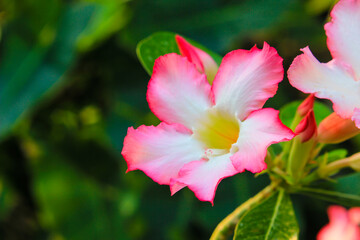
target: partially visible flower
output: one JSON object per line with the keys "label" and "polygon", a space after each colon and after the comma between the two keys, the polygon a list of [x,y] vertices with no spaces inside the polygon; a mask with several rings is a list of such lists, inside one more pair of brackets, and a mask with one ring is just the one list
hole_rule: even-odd
{"label": "partially visible flower", "polygon": [[360,128],[360,43],[360,0],[340,0],[335,6],[331,12],[332,21],[325,25],[325,29],[327,37],[327,45],[334,59],[327,63],[320,63],[313,55],[308,47],[301,49],[304,53],[296,57],[289,69],[288,74],[290,83],[296,88],[306,93],[313,93],[316,97],[328,99],[332,101],[334,110],[340,117],[354,121],[357,127]]}
{"label": "partially visible flower", "polygon": [[278,84],[283,78],[282,60],[275,49],[264,43],[263,50],[253,47],[250,51],[244,50],[236,50],[229,53],[224,57],[211,87],[205,76],[199,69],[199,64],[192,62],[194,58],[185,57],[172,53],[159,57],[155,62],[152,76],[148,86],[147,98],[151,110],[163,122],[156,126],[141,126],[137,129],[129,128],[124,143],[122,154],[127,162],[129,171],[139,169],[160,184],[170,185],[171,193],[175,193],[186,186],[190,188],[200,200],[213,202],[216,189],[221,180],[225,178],[247,170],[253,173],[263,171],[267,167],[264,161],[268,146],[275,143],[292,139],[294,135],[292,131],[280,122],[277,111],[270,108],[261,109],[266,101],[276,93]]}
{"label": "partially visible flower", "polygon": [[216,74],[218,70],[218,66],[211,56],[202,50],[192,45],[182,37],[176,34],[175,39],[177,44],[181,55],[187,57],[190,62],[194,63],[199,72],[204,73],[205,73],[210,84],[212,84],[213,81]]}
{"label": "partially visible flower", "polygon": [[360,220],[360,207],[354,207],[348,211],[344,208],[340,206],[332,206],[328,208],[329,224],[323,227],[320,231],[317,236],[317,240],[360,240],[360,226],[359,228]]}
{"label": "partially visible flower", "polygon": [[339,116],[335,113],[332,113],[327,117],[319,123],[317,141],[321,143],[332,144],[339,143],[351,138],[360,133],[360,129],[356,127],[354,122],[350,119],[344,119]]}

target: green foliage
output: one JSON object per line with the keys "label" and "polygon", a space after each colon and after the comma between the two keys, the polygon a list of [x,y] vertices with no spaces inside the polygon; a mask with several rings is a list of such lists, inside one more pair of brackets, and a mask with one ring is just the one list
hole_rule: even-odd
{"label": "green foliage", "polygon": [[338,191],[356,195],[359,196],[360,196],[360,183],[359,185],[360,179],[360,173],[358,172],[359,173],[355,173],[344,176],[337,178],[335,183],[328,183],[332,186],[330,187]]}
{"label": "green foliage", "polygon": [[316,198],[333,203],[346,206],[360,206],[360,196],[355,194],[350,194],[344,193],[337,191],[332,191],[318,188],[314,188],[302,187],[298,189],[299,192],[315,198]]}
{"label": "green foliage", "polygon": [[322,155],[318,157],[316,161],[320,163],[330,163],[332,162],[346,157],[348,152],[346,149],[335,149]]}
{"label": "green foliage", "polygon": [[[150,76],[152,74],[153,66],[156,59],[161,56],[170,53],[176,53],[180,54],[175,39],[175,33],[165,32],[159,32],[153,34],[140,42],[137,47],[137,55],[144,68]],[[202,46],[190,40],[190,42],[199,48],[206,51],[219,65],[221,61],[221,57]]]}
{"label": "green foliage", "polygon": [[296,239],[299,231],[292,205],[289,195],[284,192],[284,190],[280,190],[247,212],[240,220],[237,225],[234,236],[234,240],[283,240]]}
{"label": "green foliage", "polygon": [[0,97],[0,138],[4,137],[13,127],[16,121],[22,116],[27,113],[47,95],[51,95],[49,91],[53,88],[55,84],[59,85],[62,75],[67,71],[74,59],[74,45],[79,35],[85,28],[89,20],[94,9],[91,6],[82,4],[70,4],[61,15],[57,28],[55,28],[55,23],[46,25],[38,32],[36,32],[38,39],[33,43],[26,42],[17,32],[10,32],[4,43],[3,58],[0,67],[1,84]]}

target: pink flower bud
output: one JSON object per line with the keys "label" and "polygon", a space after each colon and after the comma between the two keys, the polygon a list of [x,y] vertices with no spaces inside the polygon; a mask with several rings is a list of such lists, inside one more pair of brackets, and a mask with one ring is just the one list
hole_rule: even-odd
{"label": "pink flower bud", "polygon": [[323,143],[332,144],[342,142],[346,140],[351,138],[360,133],[360,129],[356,127],[354,122],[350,119],[344,119],[339,116],[335,113],[332,113],[321,122],[318,129],[318,136],[317,138],[318,142]]}
{"label": "pink flower bud", "polygon": [[300,137],[302,143],[307,141],[311,139],[312,137],[316,135],[317,131],[317,127],[313,110],[311,108],[310,110],[306,115],[301,121],[298,125],[295,130],[295,134]]}
{"label": "pink flower bud", "polygon": [[309,111],[313,109],[315,99],[314,94],[310,94],[299,106],[297,109],[297,113],[302,117],[306,116],[306,115]]}

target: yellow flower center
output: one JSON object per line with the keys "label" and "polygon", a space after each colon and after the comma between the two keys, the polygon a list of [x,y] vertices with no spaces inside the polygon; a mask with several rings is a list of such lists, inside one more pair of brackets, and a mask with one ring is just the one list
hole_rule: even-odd
{"label": "yellow flower center", "polygon": [[215,108],[213,108],[208,110],[206,115],[200,120],[194,130],[194,137],[200,141],[205,145],[207,149],[218,149],[227,150],[222,152],[229,152],[232,145],[237,141],[240,129],[239,120],[234,116],[232,116],[227,113],[222,112]]}

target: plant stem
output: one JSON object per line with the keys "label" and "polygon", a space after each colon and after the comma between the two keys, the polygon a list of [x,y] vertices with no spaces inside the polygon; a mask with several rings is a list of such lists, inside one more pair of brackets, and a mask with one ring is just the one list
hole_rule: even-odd
{"label": "plant stem", "polygon": [[326,177],[331,175],[335,172],[341,169],[346,167],[350,167],[352,163],[353,163],[356,161],[360,161],[360,153],[357,153],[353,155],[347,158],[346,158],[332,162],[326,166],[319,170],[319,175],[322,177]]}
{"label": "plant stem", "polygon": [[271,195],[278,186],[279,186],[280,182],[278,181],[273,181],[273,182],[253,197],[249,199],[237,208],[230,214],[218,224],[210,238],[210,240],[225,240],[231,233],[234,229],[239,220],[243,214],[255,205],[259,203],[264,199]]}

